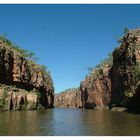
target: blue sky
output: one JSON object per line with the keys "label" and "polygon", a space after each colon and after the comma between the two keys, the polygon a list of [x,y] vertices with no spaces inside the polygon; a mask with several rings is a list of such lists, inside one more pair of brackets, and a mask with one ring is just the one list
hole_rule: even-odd
{"label": "blue sky", "polygon": [[52,78],[54,82],[55,89],[57,93],[65,89],[69,88],[78,87],[81,80],[83,80],[88,72],[88,67],[90,66],[94,67],[111,52],[114,48],[118,46],[117,39],[123,35],[123,31],[126,26],[131,29],[140,27],[140,5],[83,5],[64,5],[58,4],[60,5],[0,5],[0,34],[7,34],[7,37],[15,43],[23,48],[34,52],[39,59],[38,64],[45,64],[51,72]]}

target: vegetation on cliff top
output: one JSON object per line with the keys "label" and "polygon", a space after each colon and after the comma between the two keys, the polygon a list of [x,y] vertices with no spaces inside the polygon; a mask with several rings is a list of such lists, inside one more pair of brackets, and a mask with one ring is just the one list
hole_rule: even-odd
{"label": "vegetation on cliff top", "polygon": [[113,63],[113,58],[111,53],[109,54],[108,54],[107,58],[106,58],[102,60],[100,60],[100,64],[96,65],[93,69],[93,67],[88,67],[89,73],[86,77],[86,79],[90,76],[94,77],[92,78],[94,79],[99,78],[102,74],[102,68],[107,67],[111,67]]}
{"label": "vegetation on cliff top", "polygon": [[[123,84],[127,87],[124,91],[124,95],[127,97],[133,97],[133,96],[135,93],[140,84],[140,66],[139,62],[136,62],[135,57],[136,57],[134,53],[139,52],[140,50],[140,44],[137,38],[139,38],[140,34],[140,29],[136,29],[132,30],[127,30],[127,32],[125,32],[125,36],[121,38],[121,44],[119,48],[115,49],[115,51],[113,53],[114,57],[118,60],[121,65],[120,72],[122,75],[124,72],[128,74],[129,80],[127,81],[128,82]],[[122,61],[124,57],[125,59],[126,57],[125,63]]]}
{"label": "vegetation on cliff top", "polygon": [[[7,46],[8,47],[12,49],[21,54],[21,56],[25,58],[32,64],[37,65],[35,64],[36,62],[39,58],[37,57],[36,56],[34,52],[31,52],[27,50],[23,49],[17,45],[13,43],[13,42],[8,39],[7,38],[7,37],[3,35],[4,36],[0,36],[0,42],[1,42]],[[45,77],[45,79],[49,86],[53,86],[53,83],[50,72],[45,65],[39,65],[38,63],[38,65],[42,71]]]}
{"label": "vegetation on cliff top", "polygon": [[15,44],[4,36],[0,36],[0,38],[1,42],[2,42],[8,46],[8,47],[12,48],[12,49],[17,51],[19,53],[24,57],[29,60],[36,62],[38,59],[39,58],[35,56],[35,53],[31,52],[30,52],[27,50],[21,48],[17,45]]}
{"label": "vegetation on cliff top", "polygon": [[65,93],[69,92],[73,90],[76,90],[76,88],[69,88],[67,89],[66,89],[60,92],[59,94]]}
{"label": "vegetation on cliff top", "polygon": [[[90,74],[86,76],[86,80],[94,79],[92,80],[94,80],[101,77],[102,78],[103,73],[102,69],[107,66],[110,66],[110,68],[113,64],[113,57],[118,60],[121,66],[120,71],[121,69],[120,74],[123,73],[121,74],[127,73],[128,77],[129,75],[129,80],[126,86],[127,87],[122,94],[123,94],[127,97],[131,97],[135,94],[136,90],[140,84],[140,64],[135,63],[132,56],[134,56],[134,52],[140,50],[140,44],[134,41],[134,37],[135,38],[140,35],[140,30],[128,30],[128,28],[125,28],[123,34],[124,32],[124,37],[123,37],[119,40],[122,40],[117,42],[122,44],[120,46],[120,47],[115,48],[112,54],[109,54],[107,58],[101,61],[102,62],[95,67],[96,68],[88,67],[89,73]],[[128,47],[126,47],[125,40],[125,39],[129,34],[130,32],[130,35],[129,40],[126,40],[127,41],[131,43],[132,44]],[[128,59],[123,61],[123,58],[127,58]],[[128,63],[128,62],[132,64],[130,65],[126,64]],[[121,55],[122,54],[124,55]],[[124,62],[125,61],[125,64]]]}

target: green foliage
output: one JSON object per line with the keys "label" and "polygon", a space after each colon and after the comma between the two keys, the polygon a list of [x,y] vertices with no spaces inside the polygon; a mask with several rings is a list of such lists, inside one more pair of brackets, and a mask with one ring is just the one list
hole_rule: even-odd
{"label": "green foliage", "polygon": [[135,44],[134,47],[135,49],[140,50],[140,45],[139,44]]}
{"label": "green foliage", "polygon": [[50,89],[53,85],[53,81],[51,77],[51,72],[49,71],[48,70],[46,66],[44,65],[40,65],[40,67],[45,76],[46,83],[47,83],[49,87],[50,85]]}
{"label": "green foliage", "polygon": [[0,40],[4,43],[9,47],[17,51],[18,52],[24,57],[29,60],[34,61],[34,62],[38,60],[38,59],[33,52],[29,52],[28,50],[23,49],[16,45],[12,42],[5,37],[7,36],[0,36]]}
{"label": "green foliage", "polygon": [[3,109],[5,106],[5,99],[3,97],[0,101],[0,109]]}
{"label": "green foliage", "polygon": [[[44,74],[45,73],[47,72],[47,68],[46,65],[40,65],[40,67]],[[48,72],[49,72],[49,71],[48,70]]]}
{"label": "green foliage", "polygon": [[[125,26],[123,33],[126,34],[129,32],[129,29],[126,27]],[[124,38],[122,37],[120,37],[117,41],[118,43],[122,43]]]}
{"label": "green foliage", "polygon": [[89,71],[92,71],[94,68],[90,66],[88,68]]}
{"label": "green foliage", "polygon": [[99,64],[94,68],[99,68],[109,65],[107,66],[111,66],[113,62],[113,58],[111,53],[109,54],[108,54],[107,58],[106,58],[102,60],[100,60],[100,64]]}
{"label": "green foliage", "polygon": [[6,98],[8,97],[8,91],[5,89],[4,89],[2,97],[0,101],[0,109],[5,110],[6,110],[7,104]]}
{"label": "green foliage", "polygon": [[137,64],[131,72],[132,72],[133,76],[131,80],[132,82],[133,80],[132,84],[130,81],[129,85],[129,89],[128,87],[127,89],[124,93],[125,96],[128,97],[134,97],[132,96],[136,93],[135,92],[139,85],[140,75],[140,64]]}
{"label": "green foliage", "polygon": [[90,73],[95,69],[93,67],[89,66],[88,69],[89,73]]}
{"label": "green foliage", "polygon": [[74,88],[69,88],[64,90],[60,93],[65,93],[70,91]]}
{"label": "green foliage", "polygon": [[40,104],[37,105],[37,110],[40,110],[46,108]]}
{"label": "green foliage", "polygon": [[88,67],[89,73],[89,75],[86,75],[86,79],[90,77],[88,76],[91,75],[94,79],[99,78],[101,78],[103,73],[102,70],[102,68],[108,66],[112,66],[113,62],[113,58],[111,53],[109,54],[108,54],[107,58],[104,59],[99,62],[101,63],[95,66],[97,67],[94,68],[90,66]]}
{"label": "green foliage", "polygon": [[[16,45],[6,38],[6,35],[2,35],[4,36],[0,36],[0,42],[4,43],[5,45],[6,43],[6,46],[18,52],[19,53],[31,63],[29,64],[35,65],[35,63],[38,59],[35,55],[35,53],[31,52],[30,52],[27,50],[23,49]],[[53,82],[50,75],[50,71],[48,71],[46,66],[44,65],[40,65],[40,67],[43,73],[44,74],[47,81],[50,85],[53,85]],[[30,75],[30,73],[28,73],[28,78]]]}
{"label": "green foliage", "polygon": [[36,93],[38,97],[38,100],[40,100],[41,96],[41,94],[38,90]]}
{"label": "green foliage", "polygon": [[122,43],[123,41],[123,37],[120,37],[117,41],[118,43]]}
{"label": "green foliage", "polygon": [[32,52],[28,52],[27,50],[26,57],[27,59],[33,61],[35,61],[36,62],[39,58],[34,55],[36,54]]}
{"label": "green foliage", "polygon": [[27,110],[27,103],[26,103],[22,105],[21,106],[21,110]]}
{"label": "green foliage", "polygon": [[136,64],[134,71],[135,76],[135,80],[137,83],[140,79],[140,64],[138,64],[137,66]]}
{"label": "green foliage", "polygon": [[5,98],[9,97],[8,96],[8,92],[5,88],[3,94],[4,99]]}
{"label": "green foliage", "polygon": [[125,26],[123,33],[125,34],[129,32],[129,29],[126,27]]}

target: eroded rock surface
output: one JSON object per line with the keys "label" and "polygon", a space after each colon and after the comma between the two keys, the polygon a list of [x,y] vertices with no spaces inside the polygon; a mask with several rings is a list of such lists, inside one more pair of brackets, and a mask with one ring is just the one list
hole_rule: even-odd
{"label": "eroded rock surface", "polygon": [[140,81],[140,29],[136,29],[138,30],[132,30],[126,34],[122,40],[122,43],[120,47],[116,49],[113,53],[113,65],[111,71],[112,92],[112,95],[111,102],[115,104],[120,106],[124,106],[130,108],[140,108],[140,95],[139,88],[140,84],[139,79]]}
{"label": "eroded rock surface", "polygon": [[[75,95],[74,92],[68,92],[65,94],[61,94],[56,97],[57,98],[56,102],[57,106],[62,107],[67,107],[67,105],[72,108],[73,104],[79,104],[79,100],[81,100],[79,105],[83,108],[91,108],[100,109],[116,107],[123,107],[130,109],[140,109],[140,29],[136,29],[134,30],[130,30],[121,40],[121,45],[117,49],[116,48],[112,54],[113,58],[112,63],[111,61],[107,61],[105,62],[109,62],[94,69],[93,70],[82,82],[81,80],[80,87],[76,90],[79,90],[78,95],[79,99],[77,100]],[[117,108],[118,111],[122,110],[119,108]],[[112,110],[116,110],[116,108],[115,109]]]}
{"label": "eroded rock surface", "polygon": [[79,89],[71,89],[67,91],[65,91],[57,95],[56,93],[55,98],[54,106],[57,108],[80,108],[82,107],[81,96]]}
{"label": "eroded rock surface", "polygon": [[[5,106],[4,109],[11,110],[19,110],[22,108],[22,104],[23,105],[25,109],[27,105],[27,109],[36,109],[38,105],[39,105],[45,108],[49,108],[53,107],[54,97],[54,89],[53,85],[52,80],[49,74],[43,72],[43,71],[40,66],[28,60],[22,56],[22,54],[11,48],[4,42],[0,40],[0,82],[2,86],[1,88],[0,86],[0,99],[6,91],[6,93],[8,96],[4,99],[0,101],[1,102],[1,106]],[[4,89],[8,87],[8,89]]]}
{"label": "eroded rock surface", "polygon": [[99,72],[98,75],[96,70],[91,74],[83,81],[81,82],[80,87],[82,101],[83,107],[88,108],[106,108],[109,103],[110,103],[111,97],[111,83],[109,75],[110,68],[109,66],[105,66],[105,67],[99,69],[98,72]]}

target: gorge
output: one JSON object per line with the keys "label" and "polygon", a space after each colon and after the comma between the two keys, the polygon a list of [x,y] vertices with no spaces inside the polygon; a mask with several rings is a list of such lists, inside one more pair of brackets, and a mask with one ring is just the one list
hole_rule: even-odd
{"label": "gorge", "polygon": [[[59,94],[56,94],[52,78],[50,73],[44,65],[36,64],[35,58],[33,54],[16,46],[10,41],[4,37],[0,37],[0,114],[0,135],[6,136],[8,135],[13,136],[17,135],[32,136],[72,136],[92,136],[103,135],[109,136],[139,135],[139,124],[140,120],[139,116],[140,104],[140,28],[135,30],[131,30],[125,34],[123,38],[120,39],[120,47],[114,49],[113,53],[94,68],[89,68],[89,74],[79,83],[79,87],[67,89]],[[132,113],[125,113],[130,112]]]}
{"label": "gorge", "polygon": [[59,94],[54,95],[54,89],[53,82],[50,75],[48,71],[44,70],[41,65],[36,64],[35,62],[27,58],[25,51],[13,45],[9,40],[2,37],[0,39],[0,110],[32,110],[46,108],[53,108],[54,106],[60,108],[76,108],[97,109],[101,109],[122,110],[118,107],[124,107],[123,111],[130,109],[140,109],[140,70],[140,29],[135,29],[127,32],[124,37],[120,39],[121,47],[116,48],[111,55],[100,64],[93,69],[91,69],[89,75],[81,82],[79,87],[67,90]]}
{"label": "gorge", "polygon": [[57,107],[70,108],[75,108],[98,109],[109,109],[121,111],[122,110],[118,107],[123,107],[122,111],[140,109],[140,80],[140,29],[136,29],[132,30],[129,30],[119,41],[121,44],[118,48],[114,49],[113,53],[105,60],[95,68],[91,70],[89,75],[82,81],[81,81],[80,85],[77,89],[71,90],[61,93],[55,97],[55,104]]}

